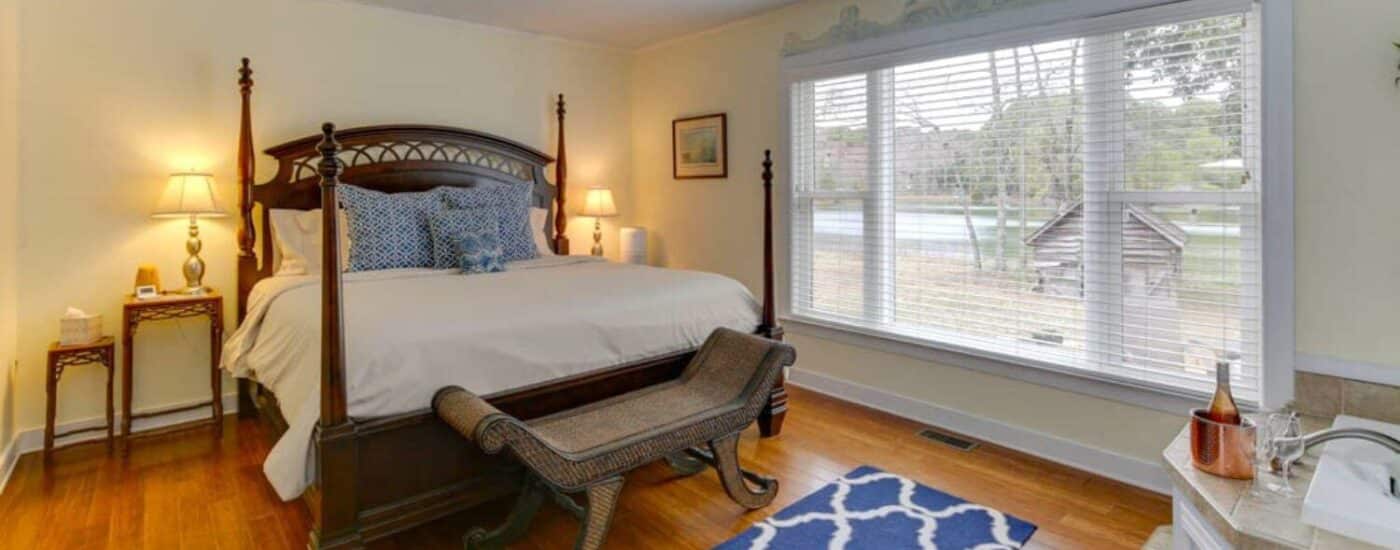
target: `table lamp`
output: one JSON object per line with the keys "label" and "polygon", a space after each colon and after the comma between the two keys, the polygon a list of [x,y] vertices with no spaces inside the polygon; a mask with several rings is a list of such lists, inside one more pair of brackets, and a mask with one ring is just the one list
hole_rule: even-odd
{"label": "table lamp", "polygon": [[205,294],[209,291],[202,283],[205,267],[204,261],[198,256],[202,247],[197,222],[198,217],[214,218],[228,216],[219,204],[213,190],[213,178],[210,174],[190,172],[172,174],[152,218],[175,218],[188,216],[190,223],[186,249],[190,256],[183,265],[183,271],[186,281],[185,288],[177,291],[182,294],[195,295]]}
{"label": "table lamp", "polygon": [[588,190],[585,198],[584,205],[581,215],[595,218],[595,227],[593,235],[594,243],[591,252],[593,256],[603,256],[603,251],[601,240],[601,218],[617,216],[617,212],[611,189],[600,187],[593,187]]}

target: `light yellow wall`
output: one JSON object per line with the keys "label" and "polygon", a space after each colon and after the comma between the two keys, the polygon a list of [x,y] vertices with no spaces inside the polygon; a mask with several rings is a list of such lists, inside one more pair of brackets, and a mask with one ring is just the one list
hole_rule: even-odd
{"label": "light yellow wall", "polygon": [[17,335],[17,242],[18,172],[17,159],[18,137],[17,120],[18,84],[17,63],[19,42],[17,5],[15,0],[0,0],[0,453],[10,444],[15,431],[15,417],[12,366],[16,357]]}
{"label": "light yellow wall", "polygon": [[1297,1],[1295,97],[1296,203],[1297,347],[1301,352],[1400,367],[1400,338],[1395,337],[1400,321],[1400,215],[1400,117],[1400,89],[1394,85],[1400,53],[1391,43],[1400,40],[1400,2],[1389,0],[1348,0],[1344,2]]}
{"label": "light yellow wall", "polygon": [[[1400,155],[1395,154],[1400,117],[1400,91],[1391,86],[1399,56],[1389,42],[1400,37],[1400,3],[1392,0],[1350,0],[1340,3],[1302,0],[1297,9],[1297,294],[1298,348],[1304,352],[1400,366],[1400,340],[1391,335],[1400,320],[1400,295],[1393,289],[1400,276],[1400,220],[1391,207],[1400,203]],[[638,222],[652,230],[653,257],[666,265],[716,271],[738,278],[756,290],[760,287],[761,196],[756,177],[762,149],[780,147],[779,50],[788,31],[810,39],[829,27],[849,0],[806,2],[717,30],[643,51],[634,63],[633,82],[634,189],[639,205]],[[791,328],[792,340],[801,352],[798,367],[1147,460],[1155,460],[1164,444],[1181,426],[1173,415],[827,341]],[[731,179],[724,181],[675,181],[670,178],[670,121],[679,116],[728,111]],[[902,3],[892,0],[858,1],[866,18],[887,21]],[[786,166],[785,152],[775,151],[779,172]]]}
{"label": "light yellow wall", "polygon": [[[146,0],[20,1],[24,48],[20,54],[22,132],[19,212],[20,364],[17,381],[19,428],[42,425],[44,347],[57,336],[57,318],[68,304],[104,314],[108,333],[119,331],[121,295],[129,290],[138,263],[156,263],[167,286],[180,285],[185,222],[148,218],[169,171],[191,168],[213,171],[227,207],[236,205],[234,161],[238,124],[237,62],[242,55],[253,59],[255,139],[258,149],[317,132],[326,119],[345,127],[378,123],[421,122],[462,126],[498,134],[554,152],[553,93],[568,96],[572,205],[579,205],[586,185],[613,185],[625,223],[632,209],[627,53],[549,38],[331,0]],[[138,410],[206,398],[207,338],[202,320],[149,325],[137,336],[135,405]],[[210,285],[231,291],[235,283],[234,218],[202,222]],[[76,368],[64,375],[59,421],[96,417],[101,409],[102,379],[97,369]],[[576,248],[587,252],[592,223],[574,222],[570,234]],[[260,180],[270,176],[275,167],[260,155]],[[605,233],[615,242],[614,222]],[[232,298],[225,311],[232,320]]]}

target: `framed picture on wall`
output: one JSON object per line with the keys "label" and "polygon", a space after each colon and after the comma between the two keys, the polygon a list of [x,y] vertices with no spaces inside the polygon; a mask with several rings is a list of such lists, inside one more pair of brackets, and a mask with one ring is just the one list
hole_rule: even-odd
{"label": "framed picture on wall", "polygon": [[673,120],[673,175],[675,179],[727,178],[727,114],[721,113]]}

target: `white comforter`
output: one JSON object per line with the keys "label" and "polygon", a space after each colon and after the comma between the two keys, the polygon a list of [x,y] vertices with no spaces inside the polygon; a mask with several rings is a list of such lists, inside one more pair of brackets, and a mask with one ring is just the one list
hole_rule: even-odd
{"label": "white comforter", "polygon": [[[758,324],[758,305],[746,289],[735,280],[712,274],[611,263],[588,257],[557,256],[511,263],[505,273],[465,275],[455,270],[410,269],[347,274],[344,278],[344,310],[347,363],[348,414],[357,418],[392,415],[426,409],[435,390],[447,385],[459,385],[481,395],[512,389],[698,346],[717,326],[750,331]],[[223,367],[239,377],[254,377],[276,393],[290,428],[267,457],[263,471],[281,498],[297,498],[314,478],[311,437],[319,412],[320,289],[318,276],[270,277],[252,289],[246,319],[225,345]]]}

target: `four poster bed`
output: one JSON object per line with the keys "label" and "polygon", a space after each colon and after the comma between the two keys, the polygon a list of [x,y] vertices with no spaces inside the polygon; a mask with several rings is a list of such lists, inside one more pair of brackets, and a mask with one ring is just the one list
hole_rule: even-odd
{"label": "four poster bed", "polygon": [[[229,340],[247,340],[232,354],[277,363],[283,354],[310,357],[311,367],[238,371],[239,414],[262,418],[292,457],[288,463],[306,470],[307,483],[283,490],[273,478],[271,456],[265,470],[284,498],[303,497],[314,515],[313,547],[354,547],[515,491],[519,472],[500,458],[484,456],[434,415],[426,397],[405,411],[379,404],[419,390],[428,396],[440,386],[438,371],[412,371],[408,363],[424,333],[446,333],[434,344],[448,351],[457,367],[442,380],[487,367],[474,364],[477,348],[515,339],[528,340],[534,350],[574,352],[567,347],[596,337],[605,346],[660,350],[649,342],[682,333],[692,345],[621,359],[609,356],[603,364],[555,368],[545,360],[524,366],[480,384],[488,402],[521,420],[543,416],[677,378],[712,325],[747,324],[743,329],[777,340],[783,335],[774,318],[772,232],[771,161],[764,162],[764,284],[761,310],[739,283],[720,276],[591,261],[567,255],[565,199],[566,173],[563,95],[556,106],[559,126],[557,159],[514,141],[470,130],[424,125],[389,125],[339,130],[327,123],[322,133],[266,149],[279,165],[272,180],[255,186],[250,102],[253,83],[247,58],[240,70],[242,113],[237,163],[240,188],[238,292],[239,333]],[[554,255],[501,274],[448,276],[430,272],[371,276],[328,268],[299,278],[274,273],[275,248],[270,209],[312,210],[338,202],[337,187],[342,184],[388,193],[411,193],[437,188],[504,184],[529,186],[532,206],[547,210],[554,223],[538,227]],[[471,334],[495,334],[473,340],[437,326],[411,327],[420,312],[406,310],[415,292],[432,292],[421,316],[490,310],[491,305],[474,302],[433,308],[449,294],[509,294],[513,288],[536,288],[521,298],[522,319],[491,319],[513,331],[473,325]],[[651,309],[675,308],[658,316],[639,307],[608,317],[605,303],[587,298],[601,291],[610,300],[653,287],[664,303]],[[341,215],[320,215],[320,266],[339,266],[343,259]],[[779,379],[758,422],[763,437],[778,435],[786,412],[786,394]],[[390,359],[372,373],[358,372],[368,348]],[[725,299],[748,316],[703,315]],[[399,337],[409,333],[408,344],[380,352],[373,341]],[[374,378],[409,378],[411,384],[385,390]],[[666,300],[689,289],[702,294],[691,304]],[[620,336],[608,332],[606,320],[641,332]],[[555,184],[546,181],[545,168],[554,162]],[[281,335],[281,349],[267,343],[269,334]]]}

